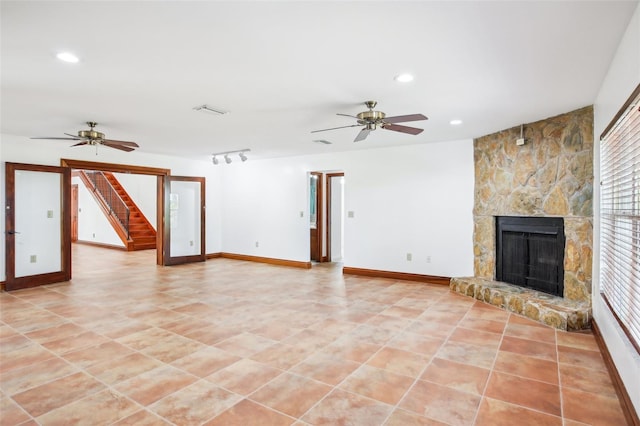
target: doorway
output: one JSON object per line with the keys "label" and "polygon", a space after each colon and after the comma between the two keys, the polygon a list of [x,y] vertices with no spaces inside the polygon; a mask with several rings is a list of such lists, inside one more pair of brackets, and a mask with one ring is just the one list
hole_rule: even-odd
{"label": "doorway", "polygon": [[341,262],[343,258],[344,248],[344,184],[345,180],[343,171],[338,173],[330,173],[326,174],[326,182],[327,218],[326,241],[327,261],[332,262]]}
{"label": "doorway", "polygon": [[[164,190],[164,185],[165,177],[170,175],[171,171],[170,169],[137,166],[108,163],[96,162],[68,159],[61,159],[61,166],[76,170],[83,170],[100,171],[118,173],[147,175],[156,176],[156,193],[161,195]],[[164,207],[160,200],[164,197],[157,195],[156,199],[158,200],[157,205],[156,224],[157,236],[156,245],[157,249],[156,262],[159,266],[164,264],[164,258],[162,254],[163,235],[161,233],[163,218],[162,212]]]}
{"label": "doorway", "polygon": [[326,262],[341,262],[343,258],[344,242],[344,172],[333,172],[315,171],[308,174],[309,189],[310,260],[317,263]]}
{"label": "doorway", "polygon": [[[157,202],[156,227],[156,265],[172,265],[197,261],[204,261],[206,257],[205,234],[205,178],[171,176],[170,169],[126,165],[65,159],[61,159],[61,165],[72,169],[101,171],[130,174],[156,175],[156,198]],[[179,223],[186,222],[190,224],[193,219],[193,226],[179,227]],[[186,249],[179,244],[186,244],[190,248]],[[185,229],[190,230],[181,233]]]}
{"label": "doorway", "polygon": [[[11,290],[71,280],[71,254],[72,222],[76,210],[72,206],[71,170],[76,169],[152,175],[156,176],[157,209],[156,264],[167,265],[206,260],[205,231],[205,178],[170,176],[170,169],[155,168],[65,159],[61,159],[61,167],[11,163],[6,163],[5,187],[7,196],[7,205],[5,217],[6,239],[5,262],[6,276],[5,289]],[[50,245],[43,244],[43,234]]]}

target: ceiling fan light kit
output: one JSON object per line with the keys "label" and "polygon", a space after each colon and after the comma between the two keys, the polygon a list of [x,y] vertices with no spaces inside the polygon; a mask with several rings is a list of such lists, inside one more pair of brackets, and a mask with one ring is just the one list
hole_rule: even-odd
{"label": "ceiling fan light kit", "polygon": [[232,162],[232,158],[228,155],[237,153],[242,162],[246,162],[248,158],[245,153],[250,151],[250,149],[240,149],[242,150],[237,150],[220,152],[211,154],[212,156],[212,163],[218,166],[219,162],[218,156],[222,156],[226,164],[230,164]]}
{"label": "ceiling fan light kit", "polygon": [[429,118],[421,114],[415,114],[399,116],[387,117],[384,112],[374,110],[377,104],[377,101],[366,101],[365,104],[369,111],[360,112],[356,116],[338,113],[337,115],[350,117],[357,119],[357,124],[332,128],[317,130],[310,132],[314,133],[351,127],[359,127],[364,126],[353,141],[356,142],[366,139],[370,132],[375,130],[379,127],[383,129],[388,130],[415,135],[421,133],[424,129],[394,124],[404,122],[426,120]]}

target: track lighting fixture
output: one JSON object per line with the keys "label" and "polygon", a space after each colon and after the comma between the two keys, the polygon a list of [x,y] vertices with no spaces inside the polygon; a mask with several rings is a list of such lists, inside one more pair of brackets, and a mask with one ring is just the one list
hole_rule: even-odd
{"label": "track lighting fixture", "polygon": [[212,156],[212,161],[214,165],[218,165],[219,161],[218,156],[222,156],[226,164],[230,164],[232,161],[230,154],[238,153],[241,160],[243,162],[247,161],[248,158],[245,153],[250,151],[250,149],[243,149],[241,150],[237,150],[220,152],[211,154]]}

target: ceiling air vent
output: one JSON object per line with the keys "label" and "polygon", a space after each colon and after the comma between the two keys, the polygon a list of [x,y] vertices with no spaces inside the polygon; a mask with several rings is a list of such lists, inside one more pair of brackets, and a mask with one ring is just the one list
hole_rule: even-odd
{"label": "ceiling air vent", "polygon": [[223,111],[223,110],[211,107],[205,104],[198,106],[192,108],[197,111],[214,115],[223,115],[228,113],[228,111]]}

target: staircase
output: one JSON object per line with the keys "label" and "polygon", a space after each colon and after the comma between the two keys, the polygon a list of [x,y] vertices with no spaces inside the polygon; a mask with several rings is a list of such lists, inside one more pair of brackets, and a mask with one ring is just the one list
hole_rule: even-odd
{"label": "staircase", "polygon": [[146,218],[114,175],[108,172],[89,172],[81,171],[80,178],[89,190],[125,246],[127,251],[151,249],[156,249],[156,231]]}

